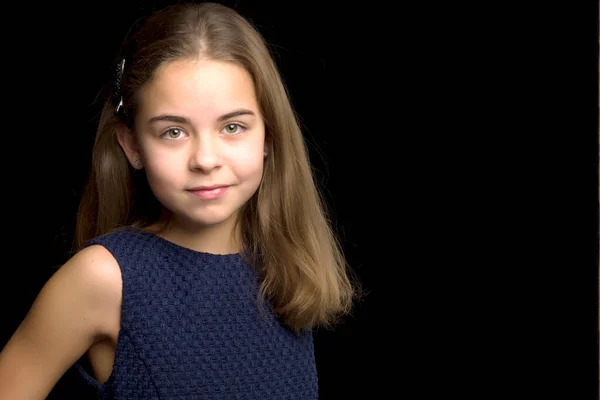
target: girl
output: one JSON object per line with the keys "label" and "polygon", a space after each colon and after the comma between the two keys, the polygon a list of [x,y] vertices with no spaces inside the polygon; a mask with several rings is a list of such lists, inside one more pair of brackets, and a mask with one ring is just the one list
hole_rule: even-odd
{"label": "girl", "polygon": [[[74,365],[103,399],[280,399],[317,399],[319,390],[311,329],[331,325],[349,310],[357,290],[324,212],[323,204],[312,177],[305,145],[280,76],[261,36],[245,19],[224,5],[181,3],[153,14],[124,44],[111,96],[105,103],[94,144],[91,175],[80,204],[76,233],[76,254],[57,271],[40,292],[27,315],[0,354],[0,399],[44,399],[68,368]],[[88,371],[80,362],[85,354],[92,369]]]}

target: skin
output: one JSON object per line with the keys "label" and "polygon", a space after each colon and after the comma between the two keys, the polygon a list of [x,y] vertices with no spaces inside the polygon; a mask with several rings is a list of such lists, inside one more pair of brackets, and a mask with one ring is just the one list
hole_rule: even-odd
{"label": "skin", "polygon": [[[239,232],[233,231],[233,224],[241,206],[256,192],[262,177],[265,133],[251,78],[244,70],[234,64],[201,59],[172,62],[159,69],[152,80],[138,94],[139,109],[134,132],[119,126],[117,136],[120,144],[132,165],[139,159],[153,191],[171,217],[168,226],[156,226],[157,234],[180,245],[199,251],[223,254],[239,251]],[[85,248],[63,265],[44,285],[24,319],[0,354],[0,398],[23,399],[45,399],[66,370],[87,352],[97,380],[104,383],[111,374],[119,331],[122,300],[122,280],[120,268],[113,256],[103,247],[95,245]],[[192,187],[217,184],[229,185],[224,194],[216,200],[203,200],[189,191]],[[252,113],[220,118],[241,108]],[[150,122],[154,118],[162,115],[178,117]]]}
{"label": "skin", "polygon": [[[151,188],[157,198],[166,208],[172,217],[168,228],[158,232],[161,236],[199,251],[226,253],[238,251],[239,232],[233,232],[233,224],[240,208],[257,190],[263,174],[265,132],[251,77],[245,70],[234,64],[203,59],[173,62],[158,70],[153,80],[139,92],[139,109],[134,132],[122,127],[119,132],[119,141],[132,164],[139,159],[145,171]],[[213,200],[203,200],[190,193],[190,188],[214,185],[230,185],[221,198]],[[225,117],[239,110],[238,115]]]}

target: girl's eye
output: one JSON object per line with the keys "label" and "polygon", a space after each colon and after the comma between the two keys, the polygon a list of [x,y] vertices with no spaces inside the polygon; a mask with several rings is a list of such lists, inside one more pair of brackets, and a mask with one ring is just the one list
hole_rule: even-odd
{"label": "girl's eye", "polygon": [[225,133],[232,135],[239,134],[244,128],[244,127],[240,125],[235,123],[230,123],[232,124],[227,124],[224,128]]}
{"label": "girl's eye", "polygon": [[181,137],[184,133],[181,129],[175,128],[171,128],[164,132],[162,136],[168,139],[177,139]]}

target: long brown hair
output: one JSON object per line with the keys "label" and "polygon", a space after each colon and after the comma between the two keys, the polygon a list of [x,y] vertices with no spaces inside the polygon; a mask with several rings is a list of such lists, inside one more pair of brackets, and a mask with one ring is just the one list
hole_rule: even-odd
{"label": "long brown hair", "polygon": [[131,168],[116,138],[117,125],[124,122],[133,127],[137,90],[147,82],[158,67],[176,59],[205,57],[216,60],[235,62],[247,70],[254,82],[257,98],[265,123],[267,157],[265,161],[262,183],[256,193],[244,206],[237,223],[241,225],[245,252],[251,264],[259,268],[261,279],[261,294],[270,300],[276,314],[295,331],[318,326],[329,327],[350,310],[358,288],[328,219],[324,200],[314,181],[304,140],[285,87],[264,40],[250,22],[228,7],[212,3],[180,3],[152,14],[123,45],[124,71],[120,84],[124,110],[129,119],[115,114],[115,106],[109,95],[102,111],[93,150],[91,175],[83,193],[77,218],[75,237],[75,250],[81,249],[89,239],[125,226],[145,227],[158,220],[162,207],[150,190],[144,175]]}

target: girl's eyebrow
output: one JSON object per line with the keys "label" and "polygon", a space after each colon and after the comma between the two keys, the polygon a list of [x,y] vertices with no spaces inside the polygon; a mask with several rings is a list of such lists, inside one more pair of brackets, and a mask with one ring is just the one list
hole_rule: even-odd
{"label": "girl's eyebrow", "polygon": [[223,115],[218,118],[217,121],[221,122],[228,119],[239,116],[244,115],[249,115],[253,116],[255,115],[253,111],[246,109],[241,108],[243,109],[238,109],[231,112]]}
{"label": "girl's eyebrow", "polygon": [[[179,123],[186,124],[191,124],[190,119],[185,117],[179,116],[162,114],[154,117],[150,118],[149,123],[150,124],[160,121],[166,121]],[[220,122],[224,121],[231,118],[243,115],[249,115],[253,116],[256,114],[252,111],[247,109],[238,109],[228,113],[221,116],[217,119]]]}

